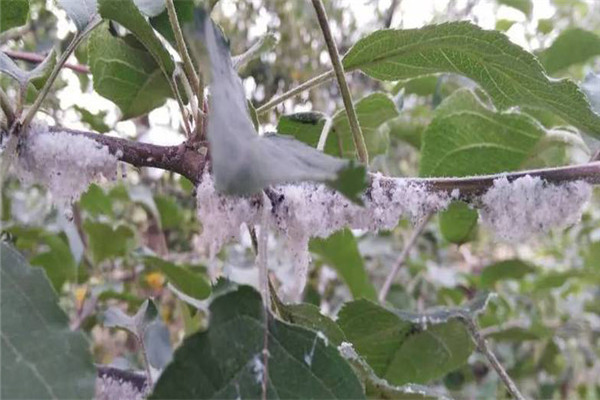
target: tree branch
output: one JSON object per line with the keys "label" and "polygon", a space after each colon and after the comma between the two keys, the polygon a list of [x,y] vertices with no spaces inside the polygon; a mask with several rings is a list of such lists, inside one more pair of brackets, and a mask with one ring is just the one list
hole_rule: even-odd
{"label": "tree branch", "polygon": [[[103,135],[92,132],[76,130],[59,127],[51,127],[50,131],[62,131],[76,135],[83,135],[107,146],[110,152],[118,157],[122,161],[137,167],[152,167],[166,170],[177,173],[189,179],[193,182],[197,182],[205,167],[207,156],[183,143],[177,146],[161,146],[137,142],[126,139]],[[581,180],[594,185],[600,185],[600,161],[594,161],[586,164],[523,171],[470,177],[454,178],[400,178],[392,177],[382,178],[385,186],[387,180],[391,188],[396,179],[404,179],[410,183],[426,185],[432,192],[450,193],[454,190],[460,190],[460,198],[468,201],[483,194],[494,184],[494,180],[505,177],[510,181],[529,175],[543,179],[548,182],[557,184]],[[200,151],[208,146],[207,142],[202,142]]]}
{"label": "tree branch", "polygon": [[[24,61],[37,64],[41,63],[45,59],[45,55],[41,55],[36,53],[8,50],[3,50],[4,53],[12,59]],[[85,74],[89,74],[91,69],[86,65],[65,63],[64,67],[72,70],[79,73]]]}

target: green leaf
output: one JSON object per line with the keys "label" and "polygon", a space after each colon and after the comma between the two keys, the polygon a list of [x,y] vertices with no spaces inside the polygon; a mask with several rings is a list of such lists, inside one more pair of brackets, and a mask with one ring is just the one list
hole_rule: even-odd
{"label": "green leaf", "polygon": [[320,260],[336,270],[341,277],[348,286],[354,298],[364,298],[376,300],[376,292],[374,287],[365,268],[356,240],[352,232],[348,229],[344,229],[333,234],[326,239],[316,238],[311,239],[309,246],[310,251],[318,255]]}
{"label": "green leaf", "polygon": [[405,142],[418,149],[421,149],[422,134],[425,130],[429,122],[417,118],[402,115],[398,117],[388,121],[385,125],[389,131],[390,138],[394,138]]}
{"label": "green leaf", "polygon": [[[158,399],[251,398],[261,398],[262,389],[264,324],[264,310],[260,296],[253,288],[241,286],[233,291],[216,298],[210,306],[210,322],[208,331],[189,336],[175,353],[174,361],[165,369],[157,383],[151,398]],[[334,346],[329,345],[313,331],[277,320],[270,316],[268,322],[268,399],[285,398],[364,398],[363,388],[347,363],[343,360]]]}
{"label": "green leaf", "polygon": [[44,234],[40,239],[48,246],[48,250],[33,257],[30,261],[31,265],[43,267],[55,290],[60,293],[63,284],[67,281],[76,281],[78,268],[69,246],[67,242],[58,235],[54,234]]}
{"label": "green leaf", "polygon": [[2,32],[15,27],[21,26],[26,24],[29,16],[29,0],[0,0],[0,32]]}
{"label": "green leaf", "polygon": [[596,56],[600,56],[600,36],[596,35],[595,33],[578,28],[572,28],[563,31],[555,40],[551,46],[539,53],[538,57],[548,73],[553,74],[574,65],[583,63]]}
{"label": "green leaf", "polygon": [[84,210],[95,216],[102,215],[112,215],[112,202],[109,196],[104,191],[102,188],[95,184],[91,184],[86,192],[80,197],[79,204],[82,210]]}
{"label": "green leaf", "polygon": [[132,0],[121,0],[117,1],[111,0],[98,0],[98,10],[101,16],[119,23],[132,32],[154,58],[165,75],[166,79],[170,79],[174,70],[175,66],[174,62],[169,53],[154,32],[151,26],[140,12]]}
{"label": "green leaf", "polygon": [[80,115],[80,120],[90,126],[90,128],[99,133],[105,133],[110,131],[110,127],[106,124],[105,119],[107,113],[106,109],[95,114],[84,108],[76,105],[72,106]]}
{"label": "green leaf", "polygon": [[2,242],[0,246],[0,293],[2,308],[2,323],[0,328],[2,360],[1,365],[2,384],[0,386],[0,397],[4,399],[76,399],[92,398],[94,394],[96,372],[89,349],[90,345],[82,333],[70,331],[67,316],[58,305],[56,295],[42,270],[38,268],[31,268],[26,261],[14,248]]}
{"label": "green leaf", "polygon": [[211,293],[211,286],[203,276],[193,272],[189,269],[172,263],[153,256],[148,256],[143,258],[147,266],[159,269],[164,275],[166,275],[172,285],[185,294],[193,298],[201,300],[208,298]]}
{"label": "green leaf", "polygon": [[160,221],[163,229],[180,229],[185,220],[184,212],[182,208],[172,196],[162,195],[155,195],[154,200],[160,216]]}
{"label": "green leaf", "polygon": [[472,233],[478,222],[478,213],[475,211],[464,202],[457,201],[451,203],[447,209],[439,215],[439,224],[441,233],[445,240],[459,245],[467,242],[472,238]]}
{"label": "green leaf", "polygon": [[204,13],[199,12],[194,33],[205,45],[210,59],[212,76],[210,104],[211,117],[208,122],[208,136],[211,153],[212,168],[216,189],[227,194],[246,195],[256,193],[268,185],[307,180],[325,182],[356,202],[360,201],[359,195],[366,185],[365,171],[363,166],[356,166],[351,162],[330,157],[290,137],[273,134],[258,136],[252,124],[248,111],[244,91],[239,78],[232,65],[228,47],[221,33]]}
{"label": "green leaf", "polygon": [[500,19],[496,21],[495,29],[499,31],[505,32],[509,30],[516,22],[516,21],[504,19]]}
{"label": "green leaf", "polygon": [[[169,19],[168,13],[166,10],[159,15],[149,19],[150,23],[154,29],[155,29],[172,44],[175,44],[175,38]],[[193,17],[194,4],[193,0],[179,0],[174,2],[176,13],[180,26],[182,26],[192,21]]]}
{"label": "green leaf", "polygon": [[123,225],[114,228],[110,225],[105,223],[86,220],[83,224],[83,228],[88,240],[88,250],[90,251],[92,260],[97,264],[105,260],[126,256],[132,248],[134,237],[134,232],[129,228]]}
{"label": "green leaf", "polygon": [[496,107],[502,110],[517,106],[527,106],[551,110],[573,125],[592,135],[600,136],[600,116],[593,113],[577,85],[568,80],[556,80],[548,78],[540,64],[535,57],[510,41],[504,34],[494,31],[486,31],[468,22],[454,22],[408,30],[384,30],[375,32],[357,42],[343,59],[346,70],[360,69],[373,78],[385,80],[398,80],[444,72],[461,74],[477,82],[491,97]]}
{"label": "green leaf", "polygon": [[281,116],[278,122],[277,130],[280,134],[293,136],[296,139],[305,143],[311,147],[316,148],[318,144],[320,136],[328,117],[324,114],[319,112],[300,112],[298,113],[290,114]]}
{"label": "green leaf", "polygon": [[522,12],[528,17],[530,17],[532,12],[533,7],[533,3],[532,0],[497,0],[498,3],[504,5],[514,8]]}
{"label": "green leaf", "polygon": [[[115,37],[110,34],[108,24],[99,26],[92,34],[88,43],[90,69],[94,78],[94,89],[101,95],[114,102],[121,110],[123,120],[146,114],[153,109],[162,105],[171,93],[169,84],[155,61],[148,52],[131,46],[123,39]],[[110,1],[110,3],[121,3],[121,1]]]}
{"label": "green leaf", "polygon": [[[387,129],[378,129],[387,121],[399,115],[393,100],[388,95],[381,93],[373,93],[363,98],[356,102],[355,107],[359,123],[362,130],[369,155],[374,158],[377,155],[386,153],[389,145],[389,135]],[[348,120],[345,110],[341,110],[334,115],[332,129],[328,137],[325,148],[325,152],[329,154],[354,159],[356,158],[356,153]]]}
{"label": "green leaf", "polygon": [[93,18],[97,13],[97,0],[58,0],[59,5],[65,10],[69,18],[73,21],[80,32],[84,31]]}
{"label": "green leaf", "polygon": [[538,32],[542,33],[542,34],[546,35],[551,32],[554,28],[554,23],[553,19],[549,18],[551,19],[540,19],[538,22],[537,28]]}
{"label": "green leaf", "polygon": [[490,288],[494,286],[498,281],[511,279],[518,280],[528,274],[536,271],[536,267],[531,264],[519,259],[511,259],[509,260],[500,261],[485,267],[482,271],[480,277],[480,283],[482,287]]}
{"label": "green leaf", "polygon": [[332,344],[339,346],[345,339],[345,335],[334,321],[321,313],[318,307],[312,304],[305,303],[293,304],[279,305],[278,310],[284,320],[292,324],[301,326],[314,331],[323,333]]}
{"label": "green leaf", "polygon": [[527,341],[535,341],[549,337],[553,332],[547,328],[533,328],[511,327],[486,335],[486,339],[491,339],[497,341],[509,341],[519,343]]}
{"label": "green leaf", "polygon": [[165,0],[133,0],[138,9],[147,17],[154,17],[160,14],[166,9]]}
{"label": "green leaf", "polygon": [[590,244],[585,255],[585,264],[586,268],[595,269],[600,269],[600,241],[595,241]]}
{"label": "green leaf", "polygon": [[423,313],[413,313],[402,311],[390,311],[368,300],[358,300],[345,304],[338,317],[338,323],[356,350],[372,368],[376,375],[394,385],[402,385],[408,383],[423,383],[443,377],[447,373],[466,363],[468,358],[475,348],[466,326],[458,319],[473,316],[483,311],[489,299],[489,294],[482,294],[461,308],[436,308]]}

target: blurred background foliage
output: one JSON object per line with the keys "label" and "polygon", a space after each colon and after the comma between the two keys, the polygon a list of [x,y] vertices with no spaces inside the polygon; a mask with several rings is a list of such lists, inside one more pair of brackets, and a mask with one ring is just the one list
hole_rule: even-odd
{"label": "blurred background foliage", "polygon": [[[104,329],[97,316],[110,305],[120,305],[133,314],[145,299],[152,296],[170,332],[170,340],[176,347],[184,337],[207,326],[207,307],[191,307],[176,293],[177,271],[151,260],[150,255],[161,257],[173,267],[182,267],[194,276],[212,280],[223,275],[238,283],[258,284],[250,236],[244,231],[240,242],[229,245],[212,261],[196,247],[195,240],[202,227],[196,219],[193,184],[183,178],[156,170],[123,167],[119,183],[91,187],[71,210],[53,210],[47,194],[39,187],[24,187],[15,179],[7,179],[3,188],[2,236],[24,253],[31,264],[44,268],[72,323],[92,335],[96,362],[141,368],[142,363],[134,340],[123,332]],[[579,225],[517,244],[499,243],[490,233],[478,227],[469,210],[458,204],[430,221],[392,287],[387,301],[396,308],[418,312],[438,305],[460,305],[484,288],[499,293],[479,319],[482,331],[517,384],[531,398],[600,398],[600,193],[596,192]],[[375,29],[420,27],[425,24],[468,19],[483,27],[506,32],[512,40],[538,56],[552,77],[570,77],[579,82],[590,82],[592,92],[600,69],[600,3],[593,0],[330,0],[325,2],[336,41],[343,54],[361,37]],[[267,32],[275,32],[280,43],[246,65],[241,74],[247,96],[255,107],[330,68],[330,62],[314,12],[309,1],[257,0],[246,1],[219,0],[212,14],[230,40],[232,54],[241,54]],[[423,135],[436,116],[436,109],[460,88],[476,88],[472,81],[449,73],[392,83],[378,82],[356,72],[348,76],[355,101],[378,91],[385,94],[374,110],[390,110],[373,121],[364,120],[378,139],[370,169],[394,176],[416,176],[419,172]],[[303,302],[314,304],[326,315],[336,316],[343,303],[359,296],[374,299],[413,228],[406,220],[391,231],[377,234],[347,231],[334,238],[311,242],[312,264]],[[181,118],[173,99],[147,115],[123,121],[117,106],[93,92],[91,76],[64,70],[43,110],[48,122],[162,144],[182,142]],[[1,48],[45,54],[59,41],[66,44],[76,29],[52,0],[32,0],[28,25],[0,33]],[[599,147],[592,139],[583,144],[580,134],[551,113],[530,111],[530,115],[556,134],[543,139],[518,166],[530,168],[586,162]],[[275,111],[260,116],[261,130],[293,134],[300,112],[321,112],[305,115],[313,125],[325,122],[318,115],[332,116],[343,107],[334,80],[282,103]],[[490,398],[505,395],[503,387],[482,356],[473,353],[466,364],[430,382],[458,398]],[[275,239],[272,243],[272,273],[277,283],[292,278],[283,246]],[[85,44],[71,62],[86,64],[88,55]],[[0,84],[9,94],[15,93],[11,82],[3,74]],[[373,115],[365,102],[366,117]]]}

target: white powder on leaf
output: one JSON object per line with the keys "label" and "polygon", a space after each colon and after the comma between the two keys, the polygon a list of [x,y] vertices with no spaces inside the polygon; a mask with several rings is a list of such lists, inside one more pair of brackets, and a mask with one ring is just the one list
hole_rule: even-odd
{"label": "white powder on leaf", "polygon": [[36,122],[31,128],[28,135],[19,148],[19,155],[15,163],[15,170],[19,179],[26,183],[38,183],[46,187],[52,195],[54,203],[62,207],[68,208],[72,202],[77,200],[93,181],[98,181],[102,177],[115,180],[117,172],[117,158],[109,152],[108,147],[82,135],[75,135],[60,131],[50,132],[46,126]]}
{"label": "white powder on leaf", "polygon": [[592,190],[590,185],[582,181],[553,184],[547,182],[538,177],[532,177],[528,175],[510,182],[506,177],[496,179],[493,186],[481,197],[482,205],[480,213],[483,224],[493,229],[496,235],[505,240],[512,242],[517,242],[525,240],[536,234],[548,232],[553,229],[566,227],[577,223],[580,219],[584,205],[590,200]]}

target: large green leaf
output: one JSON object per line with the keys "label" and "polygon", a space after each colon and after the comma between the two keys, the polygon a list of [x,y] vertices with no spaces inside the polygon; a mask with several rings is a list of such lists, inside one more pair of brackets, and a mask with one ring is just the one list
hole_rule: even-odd
{"label": "large green leaf", "polygon": [[202,276],[185,267],[176,265],[172,263],[153,256],[148,256],[144,258],[146,265],[159,269],[162,273],[166,275],[171,284],[177,288],[178,290],[191,297],[200,300],[208,298],[211,292],[211,287],[208,281]]}
{"label": "large green leaf", "polygon": [[28,19],[29,13],[29,0],[0,0],[0,33],[14,27],[25,25]]}
{"label": "large green leaf", "polygon": [[121,110],[123,120],[145,114],[153,109],[162,105],[171,93],[169,84],[158,65],[150,54],[142,49],[130,46],[125,40],[112,36],[107,24],[97,28],[90,37],[88,46],[89,56],[88,60],[94,80],[94,89],[101,95],[116,103]]}
{"label": "large green leaf", "polygon": [[115,21],[122,25],[134,34],[154,58],[166,76],[170,80],[175,67],[174,62],[169,53],[163,45],[146,19],[141,13],[133,0],[98,0],[98,11],[102,17]]}
{"label": "large green leaf", "polygon": [[281,116],[278,122],[277,131],[281,134],[292,136],[298,140],[303,142],[312,147],[316,148],[327,119],[325,114],[318,112],[301,112],[297,113],[291,114]]}
{"label": "large green leaf", "polygon": [[377,375],[394,385],[402,385],[408,383],[424,383],[441,377],[465,363],[474,349],[474,344],[467,329],[460,318],[470,318],[484,310],[489,297],[486,293],[477,297],[471,302],[460,308],[436,308],[420,314],[401,311],[391,311],[367,300],[358,300],[345,304],[339,314],[338,321],[348,340],[371,367]]}
{"label": "large green leaf", "polygon": [[[355,107],[360,126],[364,136],[369,155],[373,157],[377,155],[386,153],[389,145],[389,137],[388,130],[384,129],[378,129],[387,121],[399,115],[393,100],[388,95],[381,93],[373,93],[363,98],[356,102]],[[329,154],[352,159],[356,158],[356,153],[348,120],[345,110],[341,110],[334,115],[332,129],[326,142],[325,151]]]}
{"label": "large green leaf", "polygon": [[311,252],[317,254],[322,261],[336,270],[341,277],[348,286],[354,298],[364,298],[376,300],[376,292],[374,287],[371,282],[366,270],[355,238],[352,232],[348,229],[344,229],[333,234],[327,238],[315,238],[311,239],[309,246]]}
{"label": "large green leaf", "polygon": [[[466,176],[496,173],[518,169],[530,156],[536,145],[546,132],[532,117],[517,113],[502,113],[490,109],[480,102],[473,92],[464,89],[455,92],[441,103],[436,110],[433,120],[423,135],[420,168],[420,176]],[[440,214],[441,231],[446,240],[459,244],[467,241],[476,225],[478,217],[477,212],[465,206],[454,205]]]}
{"label": "large green leaf", "polygon": [[219,191],[230,194],[249,194],[256,193],[268,185],[305,180],[320,181],[327,183],[351,199],[358,201],[358,196],[365,187],[365,171],[363,166],[357,166],[350,162],[326,155],[293,138],[274,134],[258,136],[249,115],[243,88],[239,77],[233,68],[228,46],[220,30],[216,28],[204,13],[198,12],[194,34],[205,46],[210,59],[211,79],[210,116],[207,129],[212,161],[212,170],[216,187]]}
{"label": "large green leaf", "polygon": [[314,398],[365,398],[360,382],[334,346],[330,345],[316,332],[276,320],[270,316],[268,323],[268,370],[263,367],[264,321],[264,311],[260,295],[251,287],[241,286],[235,290],[216,298],[210,306],[210,322],[208,331],[195,334],[187,338],[175,354],[174,361],[166,368],[156,385],[152,398],[159,399],[249,398],[261,398],[263,373],[268,373],[268,399]]}
{"label": "large green leaf", "polygon": [[595,33],[578,28],[573,28],[563,31],[555,40],[551,46],[541,52],[538,56],[548,73],[551,74],[558,72],[572,65],[583,63],[595,56],[600,56],[600,36],[596,35]]}
{"label": "large green leaf", "polygon": [[477,82],[491,97],[496,107],[502,110],[517,106],[527,106],[551,110],[573,125],[592,135],[600,136],[600,116],[593,113],[585,97],[571,80],[550,80],[535,57],[510,41],[504,34],[494,31],[486,31],[468,22],[454,22],[408,30],[384,30],[375,32],[357,42],[343,59],[347,70],[360,69],[369,76],[384,80],[397,80],[444,72],[461,74]]}
{"label": "large green leaf", "polygon": [[72,332],[69,328],[67,316],[57,304],[57,298],[43,271],[38,268],[31,268],[20,254],[10,246],[3,242],[0,245],[0,293],[2,308],[0,329],[2,358],[1,363],[0,397],[4,399],[89,399],[93,398],[96,373],[90,352],[90,345],[80,332]]}

